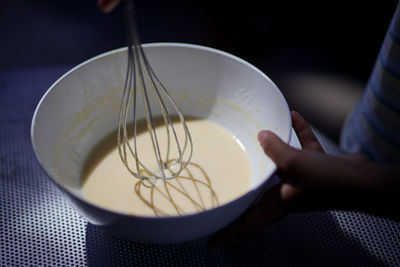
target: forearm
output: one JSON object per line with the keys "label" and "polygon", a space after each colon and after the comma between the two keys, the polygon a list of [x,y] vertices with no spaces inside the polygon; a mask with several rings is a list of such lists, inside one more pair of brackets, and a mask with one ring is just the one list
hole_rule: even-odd
{"label": "forearm", "polygon": [[363,167],[363,170],[354,169],[354,174],[345,178],[354,180],[321,186],[311,186],[304,188],[302,194],[290,204],[292,211],[297,211],[324,210],[328,209],[333,210],[355,210],[397,219],[400,219],[400,207],[395,203],[400,203],[400,167],[394,166],[388,166],[372,163]]}

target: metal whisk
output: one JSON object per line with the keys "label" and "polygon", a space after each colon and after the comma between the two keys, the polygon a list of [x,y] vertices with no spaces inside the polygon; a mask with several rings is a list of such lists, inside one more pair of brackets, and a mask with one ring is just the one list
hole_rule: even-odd
{"label": "metal whisk", "polygon": [[[133,0],[125,0],[125,23],[127,33],[128,55],[127,71],[124,85],[123,94],[120,111],[118,130],[118,143],[119,153],[122,161],[132,175],[141,180],[147,182],[143,184],[148,187],[153,187],[158,179],[165,180],[176,178],[189,162],[192,156],[193,145],[190,133],[182,113],[174,102],[169,92],[157,77],[149,63],[139,40],[133,3]],[[140,159],[140,151],[138,151],[137,140],[138,101],[143,101],[148,133],[151,138],[152,146],[154,150],[154,158],[158,166],[158,170],[154,171],[144,165]],[[167,147],[161,148],[160,143],[157,137],[155,121],[153,116],[156,112],[161,113],[165,130],[167,134]],[[184,137],[178,137],[173,121],[173,116],[178,117],[184,131]],[[129,141],[127,125],[128,123],[128,114],[133,115],[133,140]],[[179,155],[175,158],[171,159],[170,151],[172,146],[176,147]],[[132,158],[136,169],[131,167],[129,163]]]}

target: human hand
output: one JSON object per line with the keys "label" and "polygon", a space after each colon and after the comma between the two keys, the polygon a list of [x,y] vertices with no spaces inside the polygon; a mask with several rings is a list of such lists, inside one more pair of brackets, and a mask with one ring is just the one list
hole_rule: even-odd
{"label": "human hand", "polygon": [[122,0],[98,0],[98,2],[97,2],[99,7],[102,12],[107,13],[111,12],[120,2]]}
{"label": "human hand", "polygon": [[[290,203],[303,192],[304,182],[301,176],[294,175],[293,165],[297,158],[301,157],[300,152],[284,143],[281,139],[271,132],[267,131],[261,131],[258,136],[258,139],[265,152],[276,164],[278,168],[277,175],[282,178],[282,182],[270,189],[262,198],[257,205],[248,210],[235,222],[224,230],[211,240],[208,246],[212,249],[231,243],[243,240],[257,233],[263,227],[287,215],[290,211]],[[322,154],[323,150],[307,123],[302,118],[298,113],[292,112],[293,127],[297,135],[304,150],[308,150],[317,153]]]}
{"label": "human hand", "polygon": [[[291,112],[293,127],[301,143],[303,150],[299,150],[291,147],[285,143],[276,135],[268,131],[261,131],[257,137],[265,152],[275,163],[278,169],[277,174],[281,178],[281,182],[266,193],[258,204],[247,211],[238,220],[218,234],[210,241],[209,248],[214,249],[227,244],[243,240],[255,234],[262,228],[280,219],[290,213],[300,211],[328,209],[355,209],[376,212],[382,212],[381,205],[392,202],[393,198],[399,198],[390,190],[399,192],[399,168],[391,166],[375,164],[362,154],[344,154],[337,157],[325,154],[320,144],[307,123],[297,112]],[[386,179],[381,179],[383,174]]]}

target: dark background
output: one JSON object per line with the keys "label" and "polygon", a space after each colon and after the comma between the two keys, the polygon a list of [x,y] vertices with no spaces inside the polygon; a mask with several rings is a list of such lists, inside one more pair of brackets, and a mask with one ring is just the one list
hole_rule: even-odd
{"label": "dark background", "polygon": [[[142,0],[136,2],[140,35],[143,42],[182,42],[204,45],[223,50],[245,59],[266,73],[281,89],[291,108],[299,110],[309,122],[337,141],[344,118],[351,108],[358,100],[367,81],[388,26],[397,4],[398,0],[376,1],[268,1],[180,1]],[[109,14],[102,14],[97,7],[95,0],[56,0],[2,0],[0,8],[0,69],[13,69],[61,66],[73,66],[96,55],[125,45],[125,33],[122,19],[121,6]]]}

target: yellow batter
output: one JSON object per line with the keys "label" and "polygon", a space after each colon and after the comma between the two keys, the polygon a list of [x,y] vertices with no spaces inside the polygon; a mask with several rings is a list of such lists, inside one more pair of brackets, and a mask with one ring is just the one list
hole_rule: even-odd
{"label": "yellow batter", "polygon": [[[170,180],[165,185],[161,180],[154,189],[145,188],[139,180],[131,175],[121,161],[116,143],[116,133],[112,134],[100,143],[93,151],[87,162],[83,172],[83,178],[82,189],[84,197],[91,202],[105,208],[123,213],[147,216],[161,216],[185,214],[192,213],[211,208],[228,202],[247,192],[250,188],[252,174],[249,159],[243,146],[237,138],[224,128],[209,120],[189,118],[185,119],[193,139],[193,154],[191,162],[178,178]],[[149,137],[146,133],[138,134],[137,141],[140,145],[138,149],[140,158],[149,164],[154,161],[153,151]],[[165,133],[160,126],[157,131],[160,147],[166,147]],[[183,135],[183,129],[174,123],[178,135]]]}

